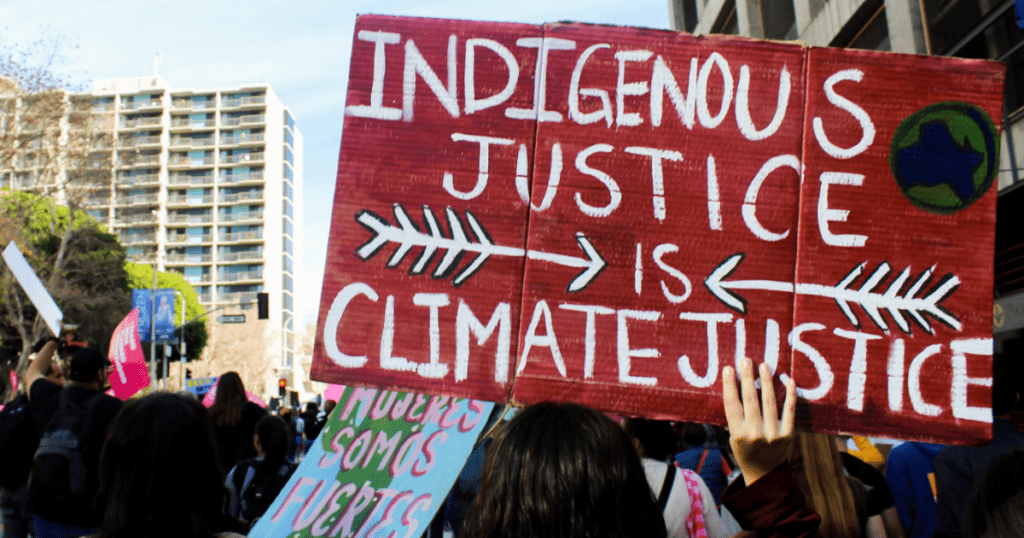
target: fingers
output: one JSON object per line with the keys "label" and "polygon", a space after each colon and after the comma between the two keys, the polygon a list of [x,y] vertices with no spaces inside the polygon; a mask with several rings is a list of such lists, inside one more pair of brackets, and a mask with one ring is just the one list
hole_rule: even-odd
{"label": "fingers", "polygon": [[782,421],[779,433],[781,437],[790,437],[794,433],[795,412],[797,400],[796,395],[796,387],[795,380],[791,378],[786,384],[786,395],[783,407]]}
{"label": "fingers", "polygon": [[761,410],[760,407],[761,403],[758,397],[754,381],[753,362],[748,358],[744,358],[741,363],[741,387],[743,402],[744,419],[747,424],[756,429],[751,431],[760,437]]}
{"label": "fingers", "polygon": [[728,425],[731,431],[736,431],[742,426],[744,418],[744,409],[739,399],[736,385],[735,372],[734,368],[730,366],[725,366],[722,372],[722,391],[724,408]]}
{"label": "fingers", "polygon": [[769,441],[773,439],[778,431],[778,418],[774,388],[771,371],[767,364],[762,363],[759,368],[759,372],[761,384],[761,390],[762,408],[765,430]]}

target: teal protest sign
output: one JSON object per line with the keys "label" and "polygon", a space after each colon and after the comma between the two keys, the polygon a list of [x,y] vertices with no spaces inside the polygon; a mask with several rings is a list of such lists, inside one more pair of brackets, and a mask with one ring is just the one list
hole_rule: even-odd
{"label": "teal protest sign", "polygon": [[251,532],[250,536],[301,538],[327,536],[370,538],[375,536],[416,537],[421,535],[442,504],[468,457],[495,404],[477,400],[363,388],[345,387],[338,404],[320,435],[291,479]]}

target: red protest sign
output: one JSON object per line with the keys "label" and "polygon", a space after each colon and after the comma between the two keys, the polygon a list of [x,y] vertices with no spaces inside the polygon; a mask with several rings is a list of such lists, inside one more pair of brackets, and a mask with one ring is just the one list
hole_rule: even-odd
{"label": "red protest sign", "polygon": [[[949,378],[968,383],[968,408],[983,405],[986,336],[980,322],[945,324],[947,306],[985,322],[991,299],[991,248],[964,252],[978,241],[992,243],[995,194],[979,179],[967,198],[946,192],[960,180],[928,180],[900,160],[950,162],[948,144],[916,145],[921,130],[896,135],[903,119],[934,102],[954,101],[996,119],[1003,72],[993,63],[952,64],[896,55],[809,49],[794,44],[573,24],[536,26],[365,16],[357,22],[336,200],[312,376],[316,380],[438,392],[499,401],[572,400],[620,414],[720,421],[720,367],[746,355],[771,366],[779,379],[794,375],[808,403],[809,421],[817,430],[884,433],[887,423],[913,416],[924,424],[949,426],[911,432],[922,438],[960,440],[985,437],[985,413],[956,418],[948,395],[937,414],[913,398],[897,409],[884,403],[898,389],[933,400],[939,385],[914,386],[913,354],[934,345],[964,348],[968,374]],[[913,78],[907,69],[928,71],[919,84],[942,79],[952,90],[893,96],[892,81]],[[996,125],[981,121],[969,134],[970,147],[995,161]],[[901,346],[907,354],[902,369],[888,366],[885,347]],[[858,233],[877,238],[863,245],[829,243]],[[929,134],[954,112],[923,117]],[[874,139],[856,138],[865,116],[871,119]],[[964,148],[962,125],[951,119],[954,146]],[[827,388],[815,377],[824,362],[833,370]],[[938,213],[919,215],[921,204],[948,204]],[[857,174],[872,178],[867,189],[851,187]],[[938,278],[947,273],[960,275],[957,289]],[[883,260],[895,269],[868,277]],[[915,267],[922,284],[899,271]],[[860,356],[860,341],[868,344],[870,361]],[[921,273],[941,260],[951,267]],[[906,248],[922,240],[933,250]],[[859,279],[843,281],[863,263]],[[914,224],[932,235],[907,233]],[[904,320],[930,330],[910,331]]]}
{"label": "red protest sign", "polygon": [[119,324],[113,333],[109,348],[109,359],[112,364],[112,370],[108,376],[112,395],[123,400],[127,399],[150,384],[150,378],[138,336],[138,309],[133,309]]}

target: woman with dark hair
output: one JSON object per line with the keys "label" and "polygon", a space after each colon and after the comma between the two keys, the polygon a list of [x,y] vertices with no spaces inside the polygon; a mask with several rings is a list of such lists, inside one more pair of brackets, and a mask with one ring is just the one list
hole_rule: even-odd
{"label": "woman with dark hair", "polygon": [[980,480],[972,495],[965,511],[963,537],[968,538],[999,538],[1019,536],[1024,528],[1024,451],[1017,450],[1012,452],[1003,454],[994,459],[988,471]]}
{"label": "woman with dark hair", "polygon": [[259,406],[248,401],[243,383],[239,375],[232,371],[221,375],[217,383],[215,401],[208,411],[213,422],[219,458],[224,469],[231,469],[239,460],[255,457],[255,452],[252,441],[256,424],[267,412]]}
{"label": "woman with dark hair", "polygon": [[100,483],[96,506],[103,519],[101,531],[91,538],[237,538],[243,527],[222,513],[225,496],[224,472],[217,459],[212,426],[207,411],[200,403],[169,393],[157,393],[129,401],[113,421],[101,454],[99,471]]}
{"label": "woman with dark hair", "polygon": [[263,515],[288,481],[297,466],[286,458],[288,447],[288,432],[284,421],[278,416],[266,415],[257,422],[255,436],[253,441],[258,457],[241,461],[228,473],[227,482],[229,494],[226,513],[242,521],[251,527],[259,517]]}

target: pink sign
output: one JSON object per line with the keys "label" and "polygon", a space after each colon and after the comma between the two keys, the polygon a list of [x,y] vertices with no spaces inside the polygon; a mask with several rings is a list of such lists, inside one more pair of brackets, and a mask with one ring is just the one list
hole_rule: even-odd
{"label": "pink sign", "polygon": [[112,336],[109,349],[109,358],[112,364],[112,370],[108,376],[114,396],[123,400],[127,399],[151,383],[138,335],[137,327],[138,323],[138,309],[133,309],[119,324]]}
{"label": "pink sign", "polygon": [[[202,401],[203,405],[208,408],[212,406],[216,398],[217,386],[216,385],[208,392],[207,392]],[[266,408],[267,406],[266,402],[259,397],[247,390],[246,391],[246,395],[248,400],[255,403],[261,407]]]}

